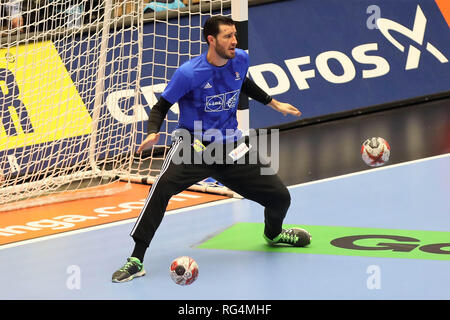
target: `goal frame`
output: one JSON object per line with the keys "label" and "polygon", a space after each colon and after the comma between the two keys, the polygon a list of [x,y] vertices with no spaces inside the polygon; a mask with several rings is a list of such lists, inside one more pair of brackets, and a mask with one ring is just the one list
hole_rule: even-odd
{"label": "goal frame", "polygon": [[[96,144],[98,137],[97,132],[100,112],[104,102],[104,80],[95,83],[95,100],[92,115],[92,133],[90,137],[89,152],[88,158],[90,169],[84,172],[77,172],[59,177],[50,177],[31,182],[27,182],[2,188],[2,193],[9,192],[21,193],[28,189],[38,188],[42,185],[63,183],[68,180],[75,180],[92,179],[100,177],[114,179],[129,183],[136,183],[153,184],[158,176],[147,176],[104,170],[99,167],[96,157]],[[238,47],[248,51],[248,0],[232,0],[228,1],[231,5],[231,17],[236,21],[239,37]],[[100,63],[97,71],[99,79],[105,79],[105,70],[107,62],[108,40],[112,22],[113,0],[104,0],[105,15],[102,24],[102,32],[100,48]],[[64,192],[59,196],[46,197],[45,203],[40,197],[23,201],[16,201],[0,205],[0,211],[16,210],[43,204],[79,199],[81,195],[73,195],[69,192]],[[170,14],[163,12],[144,15],[141,1],[134,0],[139,11],[139,34],[137,43],[140,51],[138,65],[142,66],[143,34],[142,29],[145,22],[153,19],[154,23],[159,19],[171,19]],[[230,189],[209,184],[196,184],[187,189],[194,191],[213,193],[233,197],[241,197]],[[246,131],[249,127],[249,121],[248,98],[241,96],[237,116],[240,129]],[[116,190],[110,189],[83,195],[82,198],[102,196],[129,189],[129,185]],[[137,81],[134,94],[134,101],[139,104],[141,99],[140,81]],[[219,7],[223,5],[223,1],[214,1],[208,7],[211,13]],[[16,41],[22,42],[26,39],[23,34],[16,34]],[[204,4],[200,3],[196,10],[202,12]],[[35,35],[43,41],[48,35]],[[52,34],[65,33],[60,30],[55,30]],[[122,22],[126,25],[128,17],[124,17]],[[142,68],[138,67],[138,77]],[[80,34],[86,30],[79,30]],[[129,166],[133,165],[130,160]],[[183,14],[181,9],[179,15]],[[136,139],[135,134],[132,139]]]}

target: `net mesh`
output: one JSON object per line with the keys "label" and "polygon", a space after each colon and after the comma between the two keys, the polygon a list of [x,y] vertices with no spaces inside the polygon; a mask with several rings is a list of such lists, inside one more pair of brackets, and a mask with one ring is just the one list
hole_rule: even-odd
{"label": "net mesh", "polygon": [[[178,105],[172,106],[161,128],[161,137],[157,145],[139,155],[134,152],[145,137],[148,114],[178,66],[206,49],[201,26],[208,17],[215,14],[230,15],[230,1],[141,1],[109,0],[105,1],[85,0],[61,1],[53,0],[10,1],[10,6],[4,9],[0,47],[0,185],[0,211],[10,210],[53,202],[106,195],[127,189],[130,185],[116,182],[129,181],[152,183],[159,173],[171,143],[170,134],[178,120]],[[216,182],[200,184],[192,189],[208,191]],[[218,188],[218,193],[229,194],[225,188]]]}

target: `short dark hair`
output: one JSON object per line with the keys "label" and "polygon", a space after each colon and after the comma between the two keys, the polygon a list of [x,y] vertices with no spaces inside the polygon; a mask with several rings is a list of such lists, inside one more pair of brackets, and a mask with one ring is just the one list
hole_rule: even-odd
{"label": "short dark hair", "polygon": [[223,16],[213,16],[209,18],[208,18],[204,25],[203,30],[203,34],[205,41],[209,44],[208,40],[208,36],[211,35],[214,37],[216,37],[220,31],[220,25],[235,25],[235,21],[230,18],[231,17]]}

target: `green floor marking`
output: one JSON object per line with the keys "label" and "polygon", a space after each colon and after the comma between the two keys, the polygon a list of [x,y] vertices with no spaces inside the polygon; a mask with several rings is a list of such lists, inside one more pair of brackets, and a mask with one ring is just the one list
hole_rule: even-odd
{"label": "green floor marking", "polygon": [[413,230],[408,230],[330,226],[296,225],[283,225],[284,228],[296,227],[303,228],[309,231],[313,239],[309,246],[301,248],[286,246],[271,247],[267,245],[262,235],[264,227],[263,223],[236,223],[224,231],[198,245],[197,248],[208,249],[216,249],[246,251],[287,252],[291,253],[337,255],[397,258],[443,260],[450,260],[450,232]]}

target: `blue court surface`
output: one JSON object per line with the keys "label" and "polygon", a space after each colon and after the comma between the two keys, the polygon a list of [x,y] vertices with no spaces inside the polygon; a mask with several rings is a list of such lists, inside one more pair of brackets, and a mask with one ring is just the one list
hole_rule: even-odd
{"label": "blue court surface", "polygon": [[[407,235],[416,239],[407,241],[384,239],[355,241],[361,247],[378,247],[378,249],[337,251],[311,230],[312,238],[311,248],[297,248],[293,251],[266,249],[262,234],[255,237],[256,247],[263,250],[243,250],[227,249],[228,242],[233,243],[233,238],[222,237],[221,248],[201,248],[202,244],[222,235],[241,223],[260,223],[262,229],[263,207],[246,199],[230,199],[170,212],[164,219],[147,253],[144,263],[147,275],[126,283],[111,283],[111,274],[123,265],[134,246],[129,234],[135,219],[0,247],[0,299],[43,299],[198,300],[272,299],[277,300],[330,299],[450,299],[450,154],[387,166],[289,187],[293,201],[284,223],[298,225],[319,227],[346,227],[387,230],[408,230]],[[190,286],[178,286],[170,279],[168,270],[172,259],[184,255],[191,256],[199,263],[199,278]],[[400,241],[404,250],[394,251],[391,245]],[[390,248],[380,248],[382,242],[391,244]],[[330,253],[320,246],[330,246]],[[244,249],[250,243],[243,243]]]}

